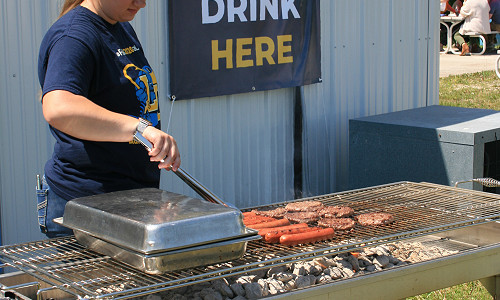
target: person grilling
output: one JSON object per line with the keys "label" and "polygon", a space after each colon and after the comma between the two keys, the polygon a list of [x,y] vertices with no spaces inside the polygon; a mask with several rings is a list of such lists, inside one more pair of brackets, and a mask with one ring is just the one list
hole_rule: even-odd
{"label": "person grilling", "polygon": [[[138,11],[146,6],[146,0],[66,0],[58,19],[50,28],[44,37],[39,50],[38,72],[42,93],[41,99],[43,114],[55,139],[54,153],[45,165],[43,178],[37,188],[38,219],[41,231],[51,238],[72,234],[70,229],[55,224],[52,220],[63,215],[65,205],[70,199],[121,190],[150,187],[159,188],[160,169],[177,170],[182,162],[175,138],[160,130],[160,116],[157,81],[136,34],[129,22],[134,19]],[[133,140],[139,133],[154,146],[149,152],[140,144]]]}

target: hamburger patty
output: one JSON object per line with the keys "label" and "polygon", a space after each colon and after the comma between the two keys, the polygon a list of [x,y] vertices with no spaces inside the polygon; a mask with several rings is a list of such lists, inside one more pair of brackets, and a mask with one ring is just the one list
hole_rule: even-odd
{"label": "hamburger patty", "polygon": [[319,215],[317,212],[311,211],[306,211],[302,212],[288,212],[284,217],[290,221],[300,223],[311,223],[315,222],[319,219]]}
{"label": "hamburger patty", "polygon": [[330,227],[334,229],[335,230],[340,230],[338,231],[344,230],[348,230],[352,229],[355,225],[355,221],[353,219],[347,218],[323,218],[318,221],[318,225],[324,227]]}
{"label": "hamburger patty", "polygon": [[320,215],[325,217],[328,218],[344,218],[352,216],[354,214],[354,210],[350,207],[344,206],[326,206],[320,210]]}
{"label": "hamburger patty", "polygon": [[287,212],[286,208],[284,207],[278,207],[278,208],[271,210],[263,211],[253,210],[254,213],[258,215],[276,218],[280,218],[284,217]]}
{"label": "hamburger patty", "polygon": [[303,201],[290,203],[285,206],[286,210],[290,212],[300,212],[315,211],[319,210],[325,206],[320,202],[318,201],[314,201],[310,200],[312,201]]}
{"label": "hamburger patty", "polygon": [[376,212],[372,213],[368,213],[359,215],[356,217],[358,222],[362,225],[364,226],[377,225],[383,225],[388,224],[394,222],[394,218],[391,214],[387,213]]}

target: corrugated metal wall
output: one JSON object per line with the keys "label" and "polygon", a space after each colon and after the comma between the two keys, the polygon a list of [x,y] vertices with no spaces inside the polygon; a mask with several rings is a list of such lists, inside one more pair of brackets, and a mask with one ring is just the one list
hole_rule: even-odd
{"label": "corrugated metal wall", "polygon": [[[431,0],[322,0],[321,7],[322,83],[303,87],[304,127],[304,196],[323,194],[346,189],[348,175],[348,120],[352,118],[429,105],[438,104],[438,2]],[[223,199],[242,207],[288,200],[294,198],[293,167],[293,120],[294,88],[271,91],[174,102],[169,132],[176,137],[182,153],[183,168]],[[34,187],[36,174],[42,172],[44,163],[51,153],[53,142],[43,117],[38,99],[39,88],[36,70],[38,48],[44,33],[57,16],[62,0],[0,0],[1,20],[0,36],[2,41],[0,83],[0,138],[0,188],[1,234],[4,245],[45,238],[38,231],[36,221]],[[168,51],[166,1],[149,1],[133,23],[159,80],[163,126],[165,130],[172,105],[168,100]],[[187,186],[170,173],[164,171],[161,188],[172,191],[196,196]]]}
{"label": "corrugated metal wall", "polygon": [[305,169],[306,195],[315,195],[348,189],[348,120],[353,118],[425,106],[438,103],[438,81],[439,53],[434,50],[438,48],[438,27],[439,22],[437,1],[416,1],[410,0],[376,1],[353,0],[349,1],[321,1],[322,59],[323,83],[304,87],[306,108],[306,164]]}

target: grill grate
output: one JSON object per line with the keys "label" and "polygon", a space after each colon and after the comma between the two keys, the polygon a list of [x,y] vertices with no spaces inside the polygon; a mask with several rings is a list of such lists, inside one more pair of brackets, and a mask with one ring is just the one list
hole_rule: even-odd
{"label": "grill grate", "polygon": [[[238,260],[210,266],[165,273],[160,275],[149,275],[117,261],[84,248],[72,237],[61,238],[10,246],[0,247],[0,260],[62,290],[78,296],[87,296],[93,298],[109,298],[124,299],[153,293],[182,286],[224,277],[242,274],[251,271],[305,259],[353,250],[364,246],[380,244],[492,221],[500,217],[500,195],[492,194],[425,183],[402,182],[388,185],[303,199],[297,201],[314,200],[322,201],[326,205],[348,205],[354,209],[357,214],[371,212],[389,212],[395,217],[395,223],[378,227],[367,227],[357,226],[349,233],[339,233],[333,240],[312,244],[290,247],[256,241],[249,242],[244,256]],[[272,205],[256,207],[252,209],[272,209],[290,202],[284,202]]]}

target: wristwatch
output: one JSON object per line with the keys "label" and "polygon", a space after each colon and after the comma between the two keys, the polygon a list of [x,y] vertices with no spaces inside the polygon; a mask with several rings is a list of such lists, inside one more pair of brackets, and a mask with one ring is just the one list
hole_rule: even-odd
{"label": "wristwatch", "polygon": [[[152,125],[153,124],[143,118],[139,118],[139,122],[136,128],[136,133],[139,132],[141,134],[143,134],[144,131],[147,127]],[[135,136],[135,133],[134,134]]]}

